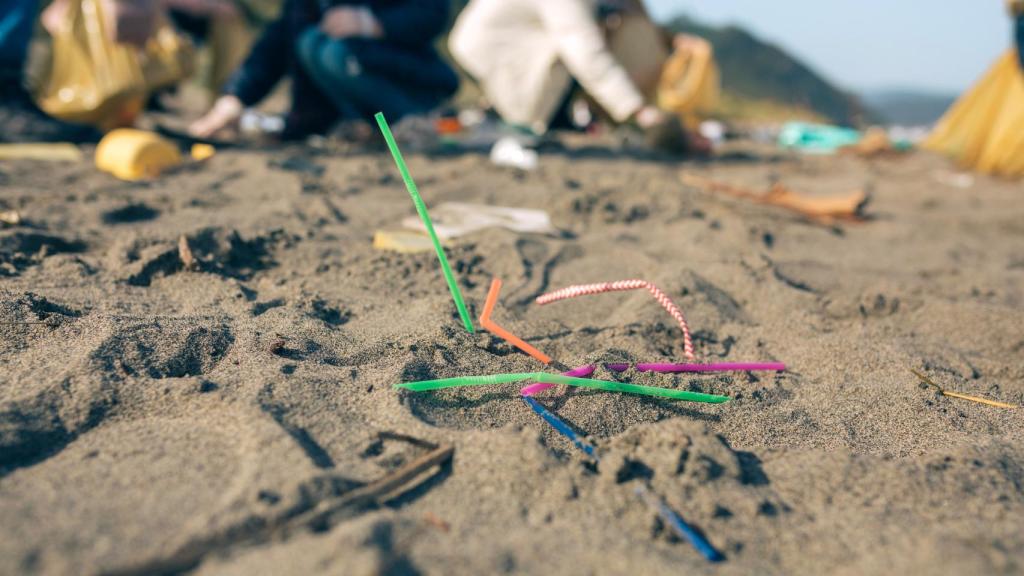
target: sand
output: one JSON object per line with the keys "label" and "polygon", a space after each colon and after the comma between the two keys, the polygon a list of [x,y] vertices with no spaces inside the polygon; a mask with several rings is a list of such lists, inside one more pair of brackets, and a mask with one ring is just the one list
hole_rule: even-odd
{"label": "sand", "polygon": [[[730,395],[729,403],[708,406],[580,390],[545,398],[546,405],[598,445],[603,460],[595,466],[518,400],[517,385],[415,394],[391,389],[396,382],[474,374],[537,371],[539,364],[488,333],[463,331],[433,254],[401,255],[371,248],[374,229],[395,227],[414,211],[390,158],[381,150],[223,150],[211,160],[145,183],[121,183],[85,165],[13,161],[0,164],[0,208],[18,208],[26,222],[0,233],[0,573],[62,574],[180,571],[198,574],[1011,574],[1024,572],[1024,413],[945,397],[921,387],[909,368],[921,369],[951,390],[1024,405],[1024,190],[1017,184],[985,178],[957,179],[945,161],[925,154],[870,160],[847,157],[799,158],[755,149],[710,163],[669,162],[566,138],[564,147],[542,153],[540,170],[527,174],[493,167],[481,154],[406,155],[428,205],[456,201],[544,209],[563,233],[553,238],[490,230],[453,241],[449,255],[475,319],[493,276],[505,281],[495,320],[568,366],[608,360],[661,361],[682,359],[682,339],[674,321],[644,292],[608,294],[537,307],[534,296],[569,284],[640,278],[660,286],[686,313],[704,361],[783,361],[791,368],[783,374],[672,376],[626,373],[627,381]],[[713,196],[679,183],[680,171],[764,189],[776,177],[797,190],[824,196],[866,187],[873,193],[868,222],[824,227],[767,206]],[[385,430],[455,447],[452,462],[407,493],[273,533],[265,530],[357,490],[423,454],[425,449],[376,438]],[[713,566],[680,540],[633,493],[646,482],[727,557]],[[183,270],[176,247],[185,234],[199,269]]]}

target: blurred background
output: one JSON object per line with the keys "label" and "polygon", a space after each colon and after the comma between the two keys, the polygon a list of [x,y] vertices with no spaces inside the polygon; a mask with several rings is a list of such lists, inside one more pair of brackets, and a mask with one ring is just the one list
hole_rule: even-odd
{"label": "blurred background", "polygon": [[759,0],[646,0],[653,18],[677,30],[697,33],[713,42],[722,71],[723,87],[735,106],[770,114],[774,103],[780,116],[792,116],[786,108],[792,103],[830,121],[845,124],[859,120],[874,122],[915,125],[935,122],[960,93],[970,87],[1011,43],[1011,25],[1001,1],[951,0],[936,2],[921,0],[847,0],[843,1],[789,0],[766,2]]}

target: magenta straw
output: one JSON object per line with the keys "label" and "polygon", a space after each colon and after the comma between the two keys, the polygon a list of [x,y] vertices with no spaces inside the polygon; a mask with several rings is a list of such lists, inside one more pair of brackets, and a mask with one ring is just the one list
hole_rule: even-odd
{"label": "magenta straw", "polygon": [[[701,364],[647,363],[637,364],[636,369],[641,372],[652,371],[662,373],[691,373],[714,372],[747,371],[786,371],[786,364],[775,362],[762,362],[760,363],[717,363]],[[610,364],[609,369],[615,370]]]}
{"label": "magenta straw", "polygon": [[[546,383],[534,383],[521,388],[521,396],[531,396],[542,391],[552,388],[557,385]],[[586,378],[592,375],[596,370],[596,366],[592,365],[585,365],[563,373],[564,376]]]}
{"label": "magenta straw", "polygon": [[610,363],[604,365],[606,369],[616,372],[624,372],[628,370],[631,364],[625,363]]}

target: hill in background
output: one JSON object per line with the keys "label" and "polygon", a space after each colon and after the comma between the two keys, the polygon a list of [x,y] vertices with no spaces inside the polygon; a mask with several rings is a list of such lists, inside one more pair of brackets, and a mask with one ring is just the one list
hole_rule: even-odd
{"label": "hill in background", "polygon": [[859,125],[880,119],[865,107],[857,97],[836,87],[798,59],[779,47],[759,39],[745,29],[732,25],[721,27],[708,26],[685,16],[678,16],[665,24],[670,30],[703,37],[712,43],[721,72],[723,93],[722,114],[753,120],[778,120],[801,119],[819,120],[844,125]]}
{"label": "hill in background", "polygon": [[865,102],[880,118],[885,123],[911,126],[920,125],[930,125],[937,121],[954,102],[957,96],[910,90],[883,90],[864,93],[863,98]]}

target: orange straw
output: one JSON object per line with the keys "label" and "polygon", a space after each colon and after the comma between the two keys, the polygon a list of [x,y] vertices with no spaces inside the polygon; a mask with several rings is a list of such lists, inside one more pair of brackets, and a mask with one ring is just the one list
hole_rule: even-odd
{"label": "orange straw", "polygon": [[497,302],[502,284],[500,279],[494,277],[485,301],[484,307],[480,317],[480,323],[481,327],[501,338],[532,357],[545,364],[550,364],[551,358],[526,342],[493,322],[490,317]]}

